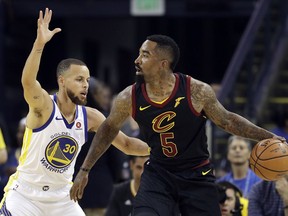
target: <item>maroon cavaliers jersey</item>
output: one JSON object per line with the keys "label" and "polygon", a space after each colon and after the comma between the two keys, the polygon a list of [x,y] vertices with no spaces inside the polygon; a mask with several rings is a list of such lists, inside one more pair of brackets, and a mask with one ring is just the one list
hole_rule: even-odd
{"label": "maroon cavaliers jersey", "polygon": [[140,127],[141,137],[151,148],[150,161],[158,164],[166,168],[171,171],[178,171],[197,167],[204,163],[209,157],[207,146],[207,139],[205,131],[205,127],[206,119],[192,107],[190,92],[190,77],[180,73],[175,73],[176,81],[175,86],[169,98],[164,103],[160,104],[154,102],[150,100],[147,94],[144,83],[141,84],[135,83],[132,88],[133,117]]}

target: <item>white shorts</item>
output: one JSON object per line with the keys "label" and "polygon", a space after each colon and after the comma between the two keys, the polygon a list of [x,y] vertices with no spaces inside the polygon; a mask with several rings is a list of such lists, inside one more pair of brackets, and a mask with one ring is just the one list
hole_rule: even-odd
{"label": "white shorts", "polygon": [[10,188],[5,194],[3,199],[5,199],[2,208],[7,210],[14,216],[63,216],[85,216],[84,212],[78,203],[70,199],[69,192],[70,185],[61,189],[55,190],[56,191],[50,190],[46,191],[44,190],[40,190],[37,188],[33,188],[18,182],[14,181]]}
{"label": "white shorts", "polygon": [[6,208],[13,216],[69,216],[85,216],[84,212],[79,205],[79,204],[71,200],[68,196],[64,199],[53,202],[36,201],[28,199],[16,191],[11,190],[8,193],[5,200]]}

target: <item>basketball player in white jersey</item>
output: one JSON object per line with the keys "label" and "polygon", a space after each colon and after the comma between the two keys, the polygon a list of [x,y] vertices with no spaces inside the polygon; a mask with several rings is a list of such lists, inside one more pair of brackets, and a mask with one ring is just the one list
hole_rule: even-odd
{"label": "basketball player in white jersey", "polygon": [[[52,15],[52,11],[46,8],[45,13],[40,10],[39,14],[37,36],[30,54],[25,64],[22,75],[22,83],[24,91],[24,97],[29,106],[29,111],[26,122],[26,128],[23,140],[23,146],[16,173],[11,176],[8,183],[5,188],[5,194],[1,202],[0,209],[0,215],[27,216],[49,216],[53,215],[66,216],[80,216],[85,215],[78,203],[71,200],[69,196],[69,191],[72,185],[72,178],[76,159],[81,147],[87,140],[87,131],[92,131],[96,132],[100,124],[104,121],[105,117],[98,111],[89,107],[85,107],[88,89],[89,71],[87,67],[82,61],[75,59],[66,59],[60,62],[57,68],[57,79],[59,87],[59,91],[54,95],[49,95],[41,86],[37,79],[41,56],[45,45],[55,34],[61,31],[58,27],[51,31],[49,29],[49,25]],[[148,145],[140,140],[128,137],[120,132],[117,137],[113,142],[115,146],[126,154],[141,155],[148,155]],[[88,170],[83,169],[79,172],[87,172]]]}

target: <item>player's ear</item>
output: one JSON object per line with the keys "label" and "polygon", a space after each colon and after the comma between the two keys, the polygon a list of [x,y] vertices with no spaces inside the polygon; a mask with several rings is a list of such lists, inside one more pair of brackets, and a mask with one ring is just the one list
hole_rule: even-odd
{"label": "player's ear", "polygon": [[165,59],[161,61],[161,66],[163,69],[167,69],[171,66],[169,66],[169,61]]}
{"label": "player's ear", "polygon": [[59,75],[57,79],[57,80],[59,87],[64,85],[64,77],[61,75]]}

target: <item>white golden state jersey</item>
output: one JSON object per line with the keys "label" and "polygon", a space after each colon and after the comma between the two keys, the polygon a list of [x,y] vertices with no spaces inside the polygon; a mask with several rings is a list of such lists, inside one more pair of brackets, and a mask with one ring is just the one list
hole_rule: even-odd
{"label": "white golden state jersey", "polygon": [[51,115],[47,122],[41,127],[33,130],[26,127],[23,142],[22,151],[16,173],[12,175],[5,190],[9,190],[9,183],[12,187],[16,187],[12,182],[16,180],[17,182],[30,185],[33,184],[33,188],[42,188],[43,190],[56,189],[56,190],[71,184],[74,171],[75,162],[83,144],[87,141],[88,134],[87,123],[87,116],[85,106],[76,105],[76,110],[75,119],[72,123],[68,123],[61,113],[56,103],[57,99],[56,95],[53,96],[51,96],[53,103],[53,110]]}

